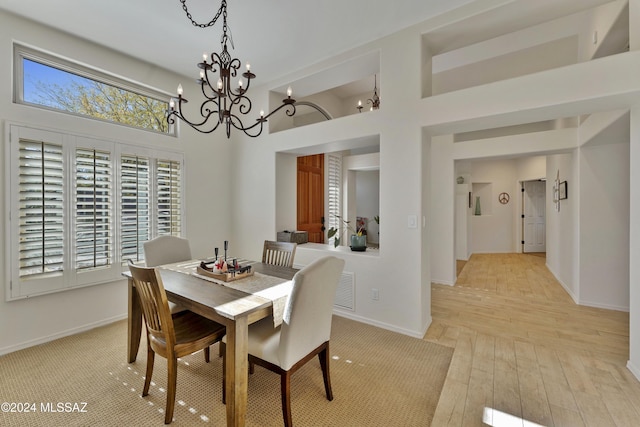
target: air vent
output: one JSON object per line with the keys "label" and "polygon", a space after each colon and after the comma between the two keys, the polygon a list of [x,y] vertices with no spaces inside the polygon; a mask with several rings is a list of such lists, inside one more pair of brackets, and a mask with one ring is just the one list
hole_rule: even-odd
{"label": "air vent", "polygon": [[[355,283],[355,276],[354,272],[343,272],[341,276],[336,290],[336,294],[334,300],[334,307],[355,311],[354,303]],[[301,269],[305,266],[294,263],[293,268]]]}
{"label": "air vent", "polygon": [[353,272],[343,272],[340,279],[336,292],[336,295],[334,301],[334,306],[338,307],[343,309],[354,310],[354,296],[355,280]]}

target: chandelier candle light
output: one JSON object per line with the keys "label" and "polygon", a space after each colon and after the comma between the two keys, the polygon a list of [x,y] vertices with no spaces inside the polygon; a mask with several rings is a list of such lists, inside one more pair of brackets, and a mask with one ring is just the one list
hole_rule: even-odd
{"label": "chandelier candle light", "polygon": [[[370,111],[376,110],[379,109],[380,105],[380,99],[377,92],[377,75],[374,75],[374,95],[366,101],[371,104]],[[357,108],[361,114],[363,108],[361,99],[360,101],[359,99]]]}
{"label": "chandelier candle light", "polygon": [[249,63],[246,64],[246,70],[242,75],[246,82],[246,85],[241,78],[237,82],[237,87],[232,87],[232,81],[238,74],[241,63],[240,59],[230,57],[227,46],[228,41],[234,47],[227,24],[227,0],[222,0],[220,8],[214,18],[208,24],[200,24],[193,19],[186,6],[186,0],[179,0],[188,18],[194,26],[202,28],[214,26],[221,14],[223,18],[222,51],[219,55],[215,52],[208,55],[204,53],[202,62],[196,65],[201,69],[200,78],[196,80],[205,98],[200,107],[201,121],[193,121],[186,118],[183,112],[183,105],[189,101],[183,96],[182,84],[177,87],[177,105],[175,99],[171,99],[167,113],[167,122],[171,125],[175,124],[176,118],[180,119],[196,130],[202,133],[212,133],[221,125],[225,126],[227,138],[230,138],[232,127],[242,131],[250,137],[257,137],[262,133],[264,124],[271,115],[284,108],[287,115],[291,117],[296,113],[295,99],[291,99],[292,91],[291,86],[287,90],[287,96],[279,107],[266,115],[262,110],[254,123],[243,124],[243,118],[252,111],[252,102],[246,94],[249,89],[251,81],[257,76],[251,72]]}

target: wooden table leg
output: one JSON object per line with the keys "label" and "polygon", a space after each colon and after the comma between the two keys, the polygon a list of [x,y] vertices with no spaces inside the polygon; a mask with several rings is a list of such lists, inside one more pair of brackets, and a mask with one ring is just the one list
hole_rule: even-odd
{"label": "wooden table leg", "polygon": [[237,318],[232,325],[227,326],[226,333],[227,337],[226,350],[226,401],[227,423],[227,427],[243,427],[245,423],[247,403],[248,363],[247,357],[248,341],[248,321],[247,317]]}
{"label": "wooden table leg", "polygon": [[134,284],[133,279],[129,278],[128,281],[128,345],[127,354],[129,363],[133,363],[136,359],[140,343],[142,328],[142,313],[138,294]]}

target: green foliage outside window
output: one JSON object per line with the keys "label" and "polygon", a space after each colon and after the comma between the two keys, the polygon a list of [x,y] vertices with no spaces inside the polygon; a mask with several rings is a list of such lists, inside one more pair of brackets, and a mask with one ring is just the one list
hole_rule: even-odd
{"label": "green foliage outside window", "polygon": [[160,100],[89,78],[85,77],[28,59],[23,57],[23,98],[24,102],[108,121],[163,133],[169,133],[169,128],[165,118],[168,102]]}

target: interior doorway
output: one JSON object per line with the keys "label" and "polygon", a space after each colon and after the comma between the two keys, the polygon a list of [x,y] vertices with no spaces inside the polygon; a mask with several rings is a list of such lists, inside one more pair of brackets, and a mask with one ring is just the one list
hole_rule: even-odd
{"label": "interior doorway", "polygon": [[297,231],[308,231],[308,241],[315,243],[324,243],[325,220],[324,215],[324,154],[319,154],[315,155],[297,157]]}
{"label": "interior doorway", "polygon": [[523,253],[541,253],[546,252],[546,214],[545,209],[546,181],[540,180],[523,181],[522,186],[522,234],[523,238],[522,243],[522,249]]}

